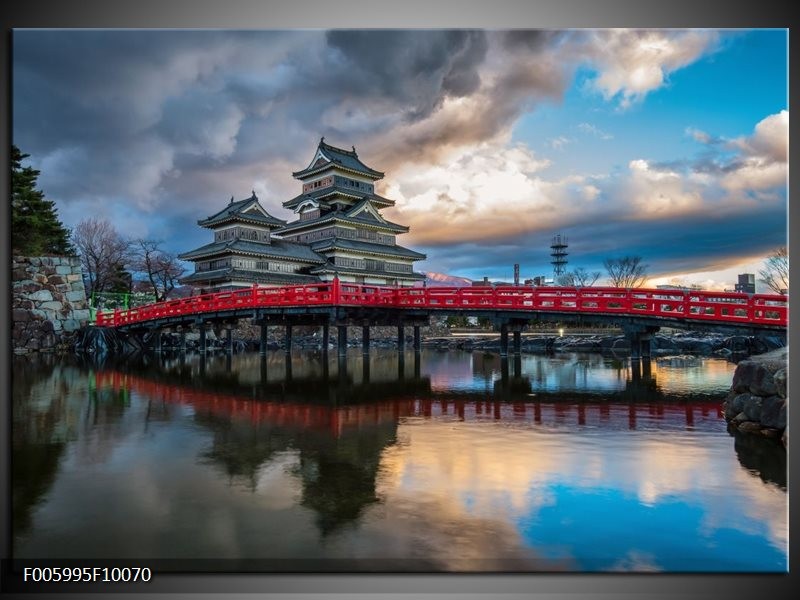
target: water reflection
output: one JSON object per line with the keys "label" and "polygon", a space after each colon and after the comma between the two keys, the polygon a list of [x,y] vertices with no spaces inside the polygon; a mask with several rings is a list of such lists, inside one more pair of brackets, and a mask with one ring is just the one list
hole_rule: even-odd
{"label": "water reflection", "polygon": [[[407,559],[423,559],[433,569],[634,570],[781,570],[785,568],[785,461],[736,441],[734,454],[721,417],[720,396],[730,384],[731,368],[714,361],[636,365],[595,356],[527,357],[507,370],[497,355],[454,353],[408,354],[401,363],[394,351],[363,354],[356,349],[343,360],[316,353],[167,357],[94,368],[87,365],[31,366],[14,370],[14,504],[15,554],[22,556],[168,556],[388,559],[400,570]],[[738,515],[737,524],[717,520],[720,513]],[[747,555],[727,547],[728,543],[758,550]],[[665,527],[680,537],[658,541]]]}

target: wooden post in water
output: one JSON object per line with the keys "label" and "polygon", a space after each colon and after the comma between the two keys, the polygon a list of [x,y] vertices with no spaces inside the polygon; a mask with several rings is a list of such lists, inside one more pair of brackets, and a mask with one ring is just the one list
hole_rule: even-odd
{"label": "wooden post in water", "polygon": [[322,350],[324,355],[327,356],[329,348],[328,349],[329,343],[329,326],[327,323],[322,325]]}
{"label": "wooden post in water", "polygon": [[292,345],[292,324],[287,324],[285,332],[285,351],[287,354],[291,353]]}
{"label": "wooden post in water", "polygon": [[501,357],[508,357],[508,323],[502,323],[500,327],[500,353]]}
{"label": "wooden post in water", "polygon": [[364,325],[362,328],[362,353],[366,355],[370,354],[369,353],[370,341],[370,329],[369,325]]}
{"label": "wooden post in water", "polygon": [[340,357],[346,355],[347,349],[347,325],[339,325],[337,328],[337,338],[338,354]]}
{"label": "wooden post in water", "polygon": [[261,356],[265,356],[267,351],[268,337],[268,326],[265,320],[260,325],[260,341],[259,350]]}
{"label": "wooden post in water", "polygon": [[405,349],[405,333],[403,324],[398,324],[398,352],[402,353]]}
{"label": "wooden post in water", "polygon": [[370,380],[370,357],[368,352],[364,352],[362,358],[362,383],[368,383]]}

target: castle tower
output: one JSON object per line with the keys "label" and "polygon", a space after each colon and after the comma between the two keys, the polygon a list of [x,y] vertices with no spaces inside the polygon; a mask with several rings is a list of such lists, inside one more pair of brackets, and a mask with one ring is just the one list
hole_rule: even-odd
{"label": "castle tower", "polygon": [[325,263],[312,268],[308,271],[326,282],[338,276],[341,281],[387,285],[409,286],[424,279],[424,275],[413,271],[414,262],[425,259],[425,255],[396,244],[396,236],[408,232],[408,227],[388,221],[380,214],[380,210],[394,205],[394,201],[375,194],[374,184],[385,175],[369,167],[361,161],[354,147],[351,152],[325,143],[322,137],[311,161],[306,168],[292,174],[302,183],[302,193],[282,205],[294,211],[298,218],[275,232],[284,240],[307,244],[317,253],[325,258]]}

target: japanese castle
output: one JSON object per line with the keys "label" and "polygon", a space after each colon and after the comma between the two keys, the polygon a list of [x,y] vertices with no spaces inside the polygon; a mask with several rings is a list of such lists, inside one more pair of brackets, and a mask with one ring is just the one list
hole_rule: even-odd
{"label": "japanese castle", "polygon": [[386,220],[379,210],[395,205],[394,201],[376,194],[373,185],[385,175],[365,165],[359,158],[354,147],[349,151],[326,144],[322,138],[308,167],[292,174],[302,183],[302,193],[282,204],[297,215],[296,220],[288,223],[269,214],[260,203],[254,192],[247,199],[236,201],[232,198],[227,206],[212,216],[199,220],[197,224],[214,231],[214,241],[194,250],[181,254],[178,258],[195,263],[195,273],[181,279],[181,283],[216,291],[263,285],[301,284],[332,280],[337,276],[340,281],[386,285],[409,286],[425,279],[423,274],[413,272],[413,262],[425,259],[425,255],[396,244],[396,235],[408,232],[409,228]]}

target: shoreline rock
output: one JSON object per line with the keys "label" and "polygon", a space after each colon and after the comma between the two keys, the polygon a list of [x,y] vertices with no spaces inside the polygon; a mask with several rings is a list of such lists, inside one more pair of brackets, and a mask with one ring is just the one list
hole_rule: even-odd
{"label": "shoreline rock", "polygon": [[787,418],[788,402],[786,383],[786,376],[788,349],[784,348],[753,356],[738,363],[732,382],[730,391],[723,404],[725,418],[730,428],[740,432],[760,435],[766,437],[780,437],[784,445],[788,447],[788,422]]}

